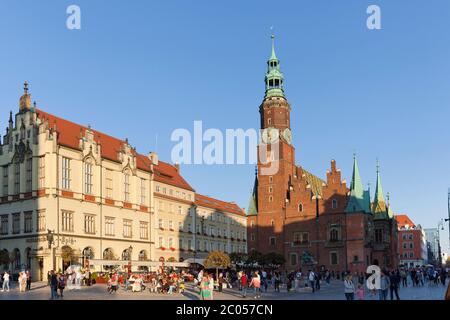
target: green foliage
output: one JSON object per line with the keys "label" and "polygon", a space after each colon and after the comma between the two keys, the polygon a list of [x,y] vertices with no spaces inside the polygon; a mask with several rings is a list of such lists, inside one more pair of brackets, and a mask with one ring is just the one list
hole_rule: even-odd
{"label": "green foliage", "polygon": [[228,268],[230,265],[230,258],[226,253],[219,251],[213,251],[211,252],[210,252],[206,259],[205,258],[204,264],[206,268]]}

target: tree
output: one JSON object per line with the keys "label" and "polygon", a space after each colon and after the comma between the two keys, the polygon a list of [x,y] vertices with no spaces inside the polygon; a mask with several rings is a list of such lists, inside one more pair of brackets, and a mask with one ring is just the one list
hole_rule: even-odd
{"label": "tree", "polygon": [[230,257],[226,253],[219,251],[213,251],[208,254],[208,255],[204,262],[204,266],[207,268],[215,268],[216,270],[216,279],[218,279],[218,269],[221,268],[228,268],[230,265]]}
{"label": "tree", "polygon": [[264,255],[262,261],[263,259],[263,265],[279,266],[283,265],[286,261],[285,262],[285,257],[281,254],[273,252],[271,252]]}
{"label": "tree", "polygon": [[238,253],[234,252],[229,255],[231,263],[235,264],[240,263],[241,263],[247,260],[249,258],[243,253]]}
{"label": "tree", "polygon": [[247,260],[247,264],[252,264],[257,263],[261,265],[263,264],[262,257],[263,257],[262,253],[259,252],[255,250],[252,250],[248,256]]}

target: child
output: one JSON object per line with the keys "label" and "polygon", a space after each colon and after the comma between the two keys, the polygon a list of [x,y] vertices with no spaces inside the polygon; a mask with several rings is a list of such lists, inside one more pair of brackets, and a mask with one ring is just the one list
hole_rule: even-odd
{"label": "child", "polygon": [[360,283],[356,292],[356,293],[358,300],[364,300],[364,289],[362,285]]}
{"label": "child", "polygon": [[179,282],[179,293],[183,294],[185,289],[185,284],[183,279],[180,279]]}

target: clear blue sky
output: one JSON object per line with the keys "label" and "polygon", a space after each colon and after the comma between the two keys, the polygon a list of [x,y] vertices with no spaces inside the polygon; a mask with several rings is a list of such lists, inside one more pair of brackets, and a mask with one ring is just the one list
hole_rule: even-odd
{"label": "clear blue sky", "polygon": [[[270,52],[270,25],[275,27],[277,51],[285,77],[286,95],[292,106],[291,118],[297,162],[323,178],[332,158],[336,160],[346,179],[350,182],[352,153],[357,151],[363,182],[375,183],[375,158],[380,159],[384,192],[389,192],[395,213],[405,213],[424,227],[435,227],[439,219],[447,216],[447,189],[450,185],[450,1],[412,1],[356,0],[342,1],[311,0],[307,1],[85,1],[2,1],[0,5],[0,110],[3,115],[2,130],[6,127],[8,111],[16,108],[24,80],[28,80],[33,97],[41,109],[122,138],[127,137],[143,154],[155,148],[155,136],[158,135],[158,152],[163,160],[170,161],[170,133],[177,128],[192,128],[194,120],[202,120],[206,128],[259,128],[258,107],[263,97],[265,64]],[[226,200],[233,200],[246,208],[254,177],[254,168],[250,165],[208,166],[182,166],[183,174],[198,192]],[[378,4],[382,11],[382,30],[372,32],[366,28],[366,9],[369,4]],[[71,4],[80,5],[82,14],[82,30],[66,29],[66,7]],[[448,249],[448,226],[441,237]]]}

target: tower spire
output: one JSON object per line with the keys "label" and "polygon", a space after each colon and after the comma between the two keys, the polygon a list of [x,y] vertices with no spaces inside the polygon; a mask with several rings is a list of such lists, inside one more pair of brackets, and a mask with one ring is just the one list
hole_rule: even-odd
{"label": "tower spire", "polygon": [[357,162],[356,153],[353,153],[353,171],[350,190],[350,198],[345,212],[370,212],[370,198],[369,191],[364,191],[362,181],[360,176],[359,169]]}
{"label": "tower spire", "polygon": [[387,208],[383,193],[381,181],[380,170],[379,171],[380,166],[377,158],[377,163],[376,167],[377,177],[375,192],[375,195],[372,207],[372,211],[379,214],[386,213],[387,215]]}
{"label": "tower spire", "polygon": [[280,62],[276,55],[275,50],[275,36],[272,32],[271,38],[272,42],[272,46],[271,55],[267,63],[268,67],[265,78],[265,83],[266,87],[265,98],[267,98],[275,96],[284,98],[284,91],[283,87],[284,83],[284,77],[281,71],[279,66]]}

